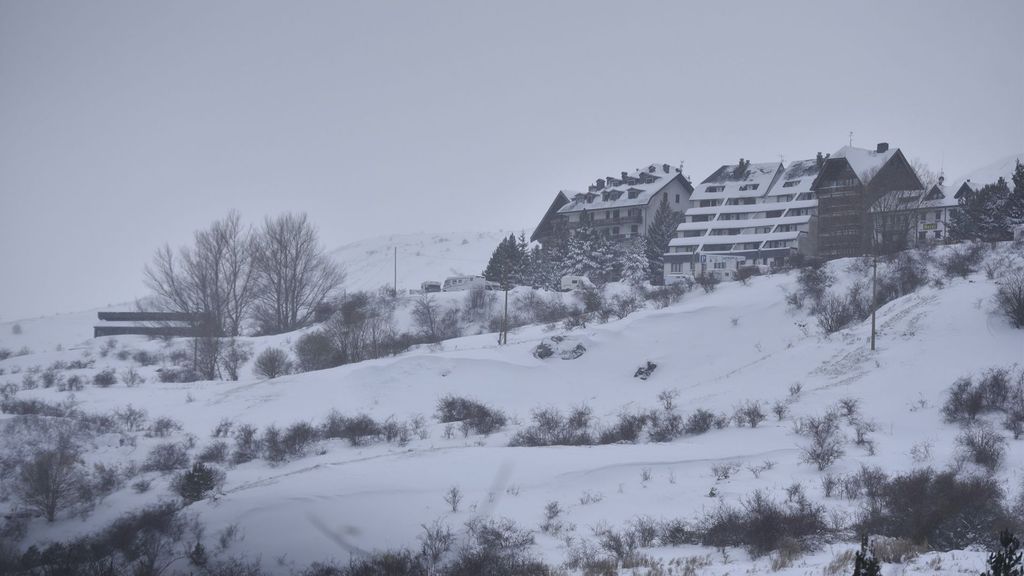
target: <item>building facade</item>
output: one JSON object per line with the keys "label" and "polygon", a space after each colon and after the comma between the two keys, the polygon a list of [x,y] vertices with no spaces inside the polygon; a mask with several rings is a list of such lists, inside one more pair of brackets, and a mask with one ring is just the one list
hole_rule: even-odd
{"label": "building facade", "polygon": [[694,276],[706,271],[722,276],[729,276],[742,266],[780,266],[798,252],[811,258],[815,255],[817,200],[811,188],[822,165],[822,159],[803,160],[792,163],[787,167],[780,163],[752,163],[741,159],[740,163],[722,166],[698,185],[691,198],[692,207],[687,210],[665,257],[665,276],[670,279],[682,276]]}
{"label": "building facade", "polygon": [[621,172],[618,177],[610,176],[599,179],[584,192],[560,191],[531,236],[531,240],[543,243],[547,239],[560,235],[571,236],[580,226],[590,226],[614,240],[623,242],[646,234],[664,198],[672,211],[680,215],[689,207],[693,187],[682,174],[680,168],[664,164],[653,164],[631,173]]}
{"label": "building facade", "polygon": [[[874,224],[885,221],[874,216],[871,212],[906,212],[899,203],[904,202],[910,207],[923,191],[923,185],[914,170],[899,149],[890,149],[888,144],[880,143],[874,151],[847,146],[824,159],[820,172],[811,188],[818,200],[818,256],[826,260],[845,257],[859,256],[871,252],[876,240]],[[881,206],[878,201],[885,196],[897,204]]]}

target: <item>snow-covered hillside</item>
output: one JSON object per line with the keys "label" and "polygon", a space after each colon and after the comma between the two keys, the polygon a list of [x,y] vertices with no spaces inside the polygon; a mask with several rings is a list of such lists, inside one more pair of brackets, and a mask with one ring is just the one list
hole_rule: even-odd
{"label": "snow-covered hillside", "polygon": [[[758,488],[781,500],[797,482],[809,497],[848,522],[862,503],[823,495],[822,472],[800,461],[804,439],[793,431],[799,418],[819,416],[844,397],[858,399],[861,413],[876,423],[872,451],[847,441],[844,456],[827,471],[837,476],[875,465],[892,474],[926,466],[942,469],[954,461],[959,427],[944,422],[939,409],[953,380],[1024,361],[1024,330],[1015,330],[992,310],[996,283],[980,271],[964,279],[943,279],[887,304],[878,313],[878,350],[868,351],[869,322],[861,322],[826,338],[807,312],[786,307],[785,293],[795,290],[796,272],[753,278],[749,286],[725,282],[714,293],[690,292],[677,304],[661,309],[645,309],[620,320],[569,331],[533,325],[511,334],[508,346],[496,347],[493,334],[465,337],[388,358],[269,380],[255,379],[248,365],[240,382],[157,383],[153,367],[137,368],[149,381],[139,386],[87,387],[72,394],[80,410],[105,413],[129,405],[180,422],[184,429],[161,439],[136,433],[127,445],[106,438],[90,448],[87,462],[141,463],[155,444],[186,441],[193,455],[214,441],[210,433],[223,420],[260,427],[323,422],[331,411],[404,421],[422,420],[421,432],[404,445],[381,443],[355,447],[336,439],[318,442],[305,456],[274,465],[258,460],[229,467],[222,494],[189,506],[213,535],[236,523],[244,536],[232,552],[260,557],[266,570],[277,571],[332,557],[343,561],[360,551],[417,546],[422,527],[439,521],[457,529],[476,516],[506,517],[536,532],[537,553],[556,566],[600,525],[620,528],[639,517],[689,520],[723,502],[736,504]],[[788,398],[789,412],[778,420],[773,414],[756,428],[731,426],[671,441],[597,446],[509,447],[511,436],[529,426],[532,410],[549,406],[564,411],[586,404],[600,425],[611,425],[622,412],[656,408],[662,392],[676,392],[675,404],[685,416],[700,408],[728,415],[748,400],[769,405]],[[85,521],[67,517],[52,524],[32,519],[24,544],[69,538],[107,524],[123,512],[169,496],[170,474],[145,472],[152,485],[144,494],[123,486],[100,502]],[[167,353],[166,344],[139,338],[84,340],[80,348],[11,358],[0,362],[0,382],[17,382],[34,367],[88,356],[96,365],[80,372],[89,377],[107,364],[124,371],[132,361],[118,359],[119,350]],[[495,435],[464,435],[433,417],[438,399],[450,394],[473,398],[508,413],[513,423]],[[772,573],[772,556],[753,560],[741,549],[720,551],[692,546],[644,548],[655,559],[703,558],[700,574]],[[884,574],[957,574],[982,570],[984,552],[925,553],[904,565],[887,565]],[[778,574],[822,574],[825,566],[855,545],[847,542],[828,544],[778,569]],[[1006,461],[996,474],[1009,494],[1017,495],[1024,461],[1024,441],[1009,441]],[[587,352],[574,360],[535,358],[534,349],[559,335],[563,349],[582,344]],[[559,537],[538,530],[549,502],[559,502],[564,530]],[[842,286],[864,271],[853,260],[840,260],[828,265]],[[16,397],[59,402],[71,397],[68,392],[38,388],[16,392]],[[1020,248],[1006,244],[998,249],[1002,263],[1024,263]],[[443,497],[454,486],[465,498],[455,513]],[[649,380],[634,378],[635,369],[649,361],[658,365]],[[289,342],[292,335],[251,341],[258,347]],[[716,478],[712,468],[736,464],[728,478]],[[498,236],[477,243],[489,251]],[[43,328],[24,323],[25,333]]]}
{"label": "snow-covered hillside", "polygon": [[421,283],[430,280],[441,282],[448,276],[481,274],[497,244],[511,233],[518,235],[520,231],[499,231],[486,232],[393,234],[359,241],[341,247],[329,253],[345,268],[347,275],[345,288],[349,290],[372,290],[393,284],[395,273],[395,248],[398,262],[397,274],[399,290],[419,289]]}

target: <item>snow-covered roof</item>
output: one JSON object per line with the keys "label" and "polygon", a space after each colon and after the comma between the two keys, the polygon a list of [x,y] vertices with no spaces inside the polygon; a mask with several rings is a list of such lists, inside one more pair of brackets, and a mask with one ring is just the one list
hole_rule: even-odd
{"label": "snow-covered roof", "polygon": [[821,169],[816,159],[794,161],[789,164],[778,181],[768,192],[767,196],[773,196],[806,193],[811,192],[811,186]]}
{"label": "snow-covered roof", "polygon": [[845,158],[851,167],[860,179],[862,184],[866,186],[874,176],[897,152],[898,148],[888,148],[884,153],[850,146],[844,146],[834,153],[830,158]]}
{"label": "snow-covered roof", "polygon": [[754,197],[759,197],[766,194],[782,171],[784,165],[777,163],[768,163],[748,164],[741,170],[738,164],[723,165],[698,185],[691,197],[691,201],[698,201],[704,199]]}
{"label": "snow-covered roof", "polygon": [[561,207],[557,212],[562,214],[586,210],[607,209],[646,205],[663,188],[677,176],[681,174],[680,168],[666,164],[652,164],[644,168],[625,175],[611,176],[601,179],[585,192],[580,192],[565,190],[561,191],[569,199],[569,203]]}
{"label": "snow-covered roof", "polygon": [[961,182],[953,185],[948,185],[941,183],[933,185],[920,201],[919,208],[940,208],[958,206],[958,200],[956,194],[965,183]]}

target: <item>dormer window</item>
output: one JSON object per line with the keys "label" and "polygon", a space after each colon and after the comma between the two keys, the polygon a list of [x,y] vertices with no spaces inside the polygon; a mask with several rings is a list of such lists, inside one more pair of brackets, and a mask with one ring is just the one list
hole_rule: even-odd
{"label": "dormer window", "polygon": [[639,195],[640,191],[638,190],[632,189],[628,191],[628,199],[636,199]]}
{"label": "dormer window", "polygon": [[724,185],[716,185],[714,186],[709,186],[706,188],[706,192],[711,193],[715,193],[724,191],[725,187]]}
{"label": "dormer window", "polygon": [[794,187],[800,184],[801,180],[789,180],[791,181],[786,181],[783,185],[784,188]]}
{"label": "dormer window", "polygon": [[759,186],[759,184],[754,183],[756,184],[749,184],[741,185],[739,188],[740,191],[748,191],[757,190]]}

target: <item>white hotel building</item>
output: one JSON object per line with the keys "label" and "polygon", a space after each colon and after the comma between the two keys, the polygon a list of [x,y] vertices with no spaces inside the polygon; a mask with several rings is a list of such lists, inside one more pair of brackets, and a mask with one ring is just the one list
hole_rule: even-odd
{"label": "white hotel building", "polygon": [[[741,163],[722,166],[697,186],[690,199],[690,204],[665,257],[665,279],[698,275],[705,270],[726,277],[732,277],[740,266],[767,265],[780,265],[798,252],[806,256],[815,256],[816,218],[817,200],[811,188],[824,160],[820,158],[793,162],[786,167],[781,163],[752,164],[741,159]],[[701,265],[702,255],[707,262],[717,262],[713,265]]]}

